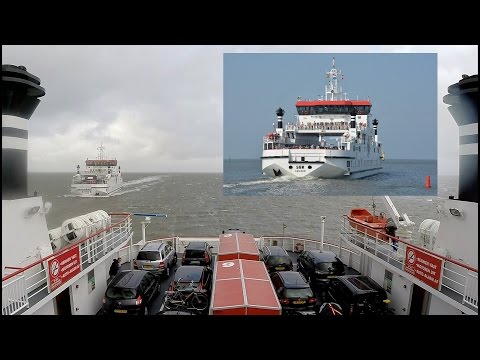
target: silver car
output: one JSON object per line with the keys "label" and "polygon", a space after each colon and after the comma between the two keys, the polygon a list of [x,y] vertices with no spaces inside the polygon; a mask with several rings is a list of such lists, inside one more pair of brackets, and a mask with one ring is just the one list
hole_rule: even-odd
{"label": "silver car", "polygon": [[143,246],[137,255],[136,259],[134,261],[134,268],[137,269],[149,271],[156,274],[169,276],[171,270],[175,265],[177,261],[177,255],[175,249],[169,244],[162,242],[150,242]]}

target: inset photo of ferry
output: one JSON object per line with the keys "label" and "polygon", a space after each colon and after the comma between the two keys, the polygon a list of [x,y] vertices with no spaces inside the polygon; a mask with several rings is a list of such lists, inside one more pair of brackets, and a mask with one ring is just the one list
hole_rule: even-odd
{"label": "inset photo of ferry", "polygon": [[278,195],[363,196],[367,195],[422,196],[437,195],[437,54],[424,53],[420,54],[291,54],[246,53],[240,54],[224,54],[224,195]]}

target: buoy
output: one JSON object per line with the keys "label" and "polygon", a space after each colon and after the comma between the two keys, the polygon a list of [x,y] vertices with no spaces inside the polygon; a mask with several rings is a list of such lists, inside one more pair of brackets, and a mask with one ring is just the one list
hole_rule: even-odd
{"label": "buoy", "polygon": [[426,187],[429,188],[431,187],[430,178],[430,176],[426,176]]}

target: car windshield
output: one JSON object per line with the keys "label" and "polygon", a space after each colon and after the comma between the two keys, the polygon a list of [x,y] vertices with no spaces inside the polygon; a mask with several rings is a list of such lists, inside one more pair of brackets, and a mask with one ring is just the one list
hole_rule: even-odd
{"label": "car windshield", "polygon": [[185,253],[185,257],[188,258],[200,258],[204,257],[204,250],[194,249],[186,249]]}
{"label": "car windshield", "polygon": [[133,299],[136,297],[136,293],[135,289],[131,289],[114,287],[109,287],[106,292],[106,296],[111,299]]}
{"label": "car windshield", "polygon": [[317,266],[316,266],[318,270],[329,272],[334,271],[343,271],[344,269],[344,267],[342,263],[338,261],[333,261],[335,262],[327,262],[317,263]]}
{"label": "car windshield", "polygon": [[291,261],[290,257],[286,256],[270,256],[267,261],[267,264],[272,266],[277,265],[284,264],[288,265],[292,262]]}
{"label": "car windshield", "polygon": [[302,299],[306,298],[313,297],[313,293],[311,289],[309,288],[296,288],[294,289],[286,289],[284,294],[286,298],[302,298]]}
{"label": "car windshield", "polygon": [[137,256],[137,260],[144,260],[155,261],[160,259],[160,255],[158,252],[150,251],[140,251]]}

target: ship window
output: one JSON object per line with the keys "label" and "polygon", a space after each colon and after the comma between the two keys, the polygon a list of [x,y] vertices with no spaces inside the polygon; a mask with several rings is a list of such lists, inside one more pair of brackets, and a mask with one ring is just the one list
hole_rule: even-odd
{"label": "ship window", "polygon": [[305,157],[301,157],[301,161],[304,162],[305,161]]}
{"label": "ship window", "polygon": [[290,164],[289,169],[292,169],[294,167],[291,165]]}
{"label": "ship window", "polygon": [[313,167],[309,165],[308,168],[309,169],[311,169]]}
{"label": "ship window", "polygon": [[350,161],[347,161],[347,167],[350,167]]}
{"label": "ship window", "polygon": [[264,144],[264,150],[267,150],[267,144]]}
{"label": "ship window", "polygon": [[68,223],[67,228],[68,226],[68,230],[73,230],[74,229],[71,223]]}
{"label": "ship window", "polygon": [[268,143],[268,149],[272,149],[272,143]]}
{"label": "ship window", "polygon": [[73,232],[68,233],[67,236],[68,240],[70,240],[70,241],[75,239],[77,237],[75,233],[76,232],[71,231]]}

